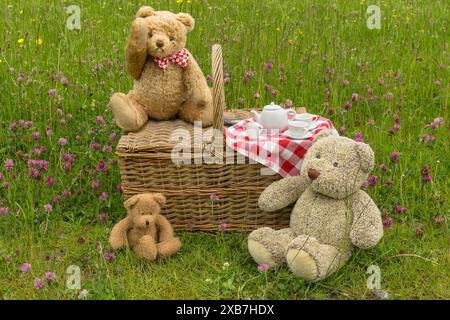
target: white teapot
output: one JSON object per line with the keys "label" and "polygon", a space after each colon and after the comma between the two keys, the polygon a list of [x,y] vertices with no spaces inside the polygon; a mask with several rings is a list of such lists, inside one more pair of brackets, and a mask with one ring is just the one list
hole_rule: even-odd
{"label": "white teapot", "polygon": [[296,115],[296,111],[294,109],[290,109],[284,110],[281,106],[277,105],[273,102],[269,105],[264,106],[263,110],[260,114],[254,110],[251,111],[255,116],[258,123],[265,129],[272,129],[285,130],[288,126],[288,115],[291,114]]}

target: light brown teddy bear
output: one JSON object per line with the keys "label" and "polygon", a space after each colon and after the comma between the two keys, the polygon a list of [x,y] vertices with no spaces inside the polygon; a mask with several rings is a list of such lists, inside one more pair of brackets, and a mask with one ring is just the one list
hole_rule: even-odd
{"label": "light brown teddy bear", "polygon": [[255,230],[248,237],[248,248],[251,255],[257,263],[265,263],[272,267],[287,264],[294,275],[312,281],[323,279],[341,267],[350,258],[353,246],[361,248],[369,248],[375,246],[383,236],[383,228],[380,211],[369,195],[360,188],[374,166],[374,154],[369,145],[357,142],[345,137],[339,137],[334,129],[320,132],[304,158],[300,176],[288,177],[274,183],[264,190],[259,199],[259,205],[262,210],[270,212],[278,210],[296,202],[290,218],[290,227],[276,231],[266,227]]}
{"label": "light brown teddy bear", "polygon": [[166,198],[161,193],[146,193],[135,195],[126,201],[124,205],[128,212],[128,216],[115,225],[111,231],[110,240],[110,244],[113,249],[119,249],[125,247],[126,243],[125,239],[127,239],[129,247],[141,258],[148,260],[155,260],[158,256],[163,257],[168,257],[177,252],[181,247],[181,243],[179,239],[174,236],[173,229],[169,221],[163,216],[159,214],[162,206],[166,203]]}
{"label": "light brown teddy bear", "polygon": [[204,126],[211,126],[213,117],[212,95],[203,73],[191,53],[184,48],[188,32],[193,30],[195,23],[194,19],[188,14],[184,13],[175,14],[167,11],[154,11],[151,7],[144,6],[139,9],[133,22],[126,49],[126,63],[128,72],[134,79],[134,87],[128,94],[114,93],[109,103],[118,126],[125,131],[137,131],[147,122],[148,118],[156,120],[167,120],[178,116],[187,122],[201,121]]}

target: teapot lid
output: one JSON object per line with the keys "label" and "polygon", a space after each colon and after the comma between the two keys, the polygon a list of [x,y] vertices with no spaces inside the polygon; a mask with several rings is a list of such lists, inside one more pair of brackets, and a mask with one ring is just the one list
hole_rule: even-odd
{"label": "teapot lid", "polygon": [[269,111],[273,111],[282,109],[281,106],[277,105],[273,102],[272,101],[270,105],[263,106],[265,107],[262,109]]}

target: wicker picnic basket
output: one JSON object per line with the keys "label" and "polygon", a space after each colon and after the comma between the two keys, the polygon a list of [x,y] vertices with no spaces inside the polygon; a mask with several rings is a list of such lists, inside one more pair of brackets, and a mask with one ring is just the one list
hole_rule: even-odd
{"label": "wicker picnic basket", "polygon": [[[116,150],[118,156],[124,195],[127,199],[135,194],[147,192],[161,192],[167,197],[167,203],[163,208],[162,212],[173,225],[175,229],[211,231],[217,231],[220,225],[226,224],[227,230],[252,230],[259,227],[268,226],[278,229],[288,226],[291,208],[289,207],[277,212],[262,212],[258,206],[259,195],[272,182],[281,179],[280,175],[261,175],[262,165],[245,161],[235,161],[211,164],[199,163],[193,160],[191,164],[180,164],[173,160],[172,150],[176,144],[171,137],[175,130],[184,129],[193,134],[194,126],[180,120],[166,121],[151,121],[138,132],[122,136]],[[231,119],[249,118],[252,114],[247,110],[224,110],[225,104],[221,46],[215,44],[212,48],[212,62],[214,121],[213,128],[224,132],[224,117]],[[226,144],[222,143],[224,152],[220,156],[225,157]],[[236,160],[238,156],[235,152],[232,157]],[[207,149],[207,144],[199,147]]]}

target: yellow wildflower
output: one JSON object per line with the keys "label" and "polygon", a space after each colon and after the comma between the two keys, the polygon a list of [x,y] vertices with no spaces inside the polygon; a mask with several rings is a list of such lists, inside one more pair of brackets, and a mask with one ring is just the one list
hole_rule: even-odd
{"label": "yellow wildflower", "polygon": [[16,41],[20,44],[22,44],[23,43],[25,39],[24,38],[20,38]]}
{"label": "yellow wildflower", "polygon": [[176,0],[176,3],[179,4],[183,3],[184,0]]}
{"label": "yellow wildflower", "polygon": [[38,45],[42,45],[43,41],[43,39],[39,38],[36,40],[36,44]]}

